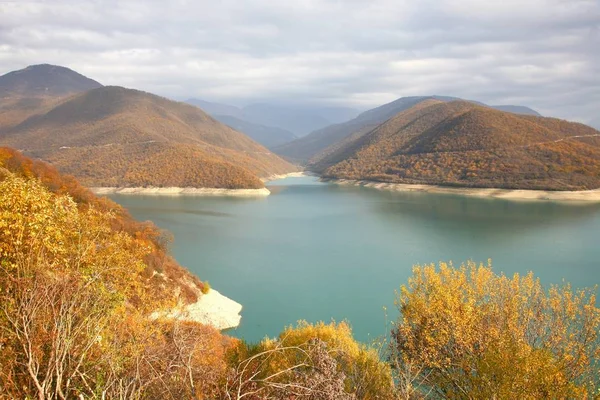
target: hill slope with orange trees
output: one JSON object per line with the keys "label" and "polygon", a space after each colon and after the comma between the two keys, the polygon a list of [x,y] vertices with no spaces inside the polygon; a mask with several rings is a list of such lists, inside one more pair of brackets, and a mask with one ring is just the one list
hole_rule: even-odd
{"label": "hill slope with orange trees", "polygon": [[600,132],[585,125],[556,119],[508,113],[462,101],[444,102],[427,100],[393,117],[367,134],[348,138],[329,154],[311,165],[310,169],[321,173],[324,177],[366,180],[385,182],[473,187],[487,187],[515,189],[576,190],[596,189],[600,187]]}
{"label": "hill slope with orange trees", "polygon": [[[436,100],[447,102],[461,100],[455,97],[434,95],[432,96],[415,96],[403,97],[375,108],[365,111],[353,119],[345,122],[331,125],[312,132],[306,136],[273,148],[275,152],[289,159],[303,163],[315,163],[337,149],[339,142],[350,137],[357,137],[367,133],[393,116],[418,104],[430,100]],[[491,108],[518,114],[539,115],[536,111],[524,106],[502,105],[496,106],[492,104]],[[468,101],[480,105],[485,104],[475,101]]]}
{"label": "hill slope with orange trees", "polygon": [[139,278],[153,294],[154,299],[170,299],[175,292],[179,292],[186,303],[196,302],[198,293],[205,288],[200,280],[180,265],[169,255],[168,250],[169,237],[150,222],[137,222],[120,206],[106,198],[99,198],[78,183],[73,177],[62,175],[53,167],[41,161],[35,161],[10,148],[0,147],[0,181],[6,178],[8,174],[27,179],[39,180],[44,188],[56,196],[70,196],[80,210],[95,209],[102,213],[112,213],[113,217],[110,221],[110,226],[113,231],[124,234],[135,239],[142,246],[146,249],[142,258],[145,266]]}
{"label": "hill slope with orange trees", "polygon": [[20,149],[25,154],[51,162],[61,171],[75,175],[83,184],[91,186],[166,186],[240,188],[257,188],[264,187],[259,177],[296,171],[295,167],[270,152],[244,135],[216,121],[198,108],[140,91],[118,87],[103,87],[88,91],[70,98],[42,114],[35,115],[12,127],[0,128],[0,143]]}

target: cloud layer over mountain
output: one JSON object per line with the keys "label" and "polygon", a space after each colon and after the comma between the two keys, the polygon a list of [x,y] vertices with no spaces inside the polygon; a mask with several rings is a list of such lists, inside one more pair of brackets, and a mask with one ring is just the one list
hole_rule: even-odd
{"label": "cloud layer over mountain", "polygon": [[132,87],[176,98],[198,97],[210,100],[242,104],[257,101],[315,103],[370,108],[402,96],[440,94],[479,100],[491,104],[524,104],[548,115],[588,122],[599,115],[600,101],[600,0],[530,0],[526,1],[426,0],[421,1],[389,0],[299,0],[287,2],[273,0],[173,1],[122,0],[83,2],[71,0],[0,2],[0,73],[22,68],[28,64],[47,63],[64,65],[106,84]]}

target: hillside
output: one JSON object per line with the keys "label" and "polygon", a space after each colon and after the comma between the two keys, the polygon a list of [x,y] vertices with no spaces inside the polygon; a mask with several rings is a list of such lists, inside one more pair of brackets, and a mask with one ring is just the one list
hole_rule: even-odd
{"label": "hillside", "polygon": [[174,293],[179,292],[183,301],[190,303],[197,301],[200,291],[204,288],[203,284],[199,279],[177,263],[168,252],[168,237],[150,222],[136,222],[124,208],[106,198],[99,198],[78,183],[74,178],[60,174],[55,168],[41,161],[35,161],[10,148],[0,147],[0,183],[11,174],[17,177],[39,180],[42,186],[54,196],[69,196],[76,204],[80,210],[94,209],[101,213],[110,213],[112,217],[110,224],[113,231],[131,237],[135,237],[139,244],[145,246],[145,252],[142,258],[145,268],[140,275],[133,277],[144,285],[156,301],[163,299],[171,299]]}
{"label": "hillside", "polygon": [[[313,132],[306,136],[289,143],[272,148],[276,153],[294,162],[303,163],[310,161],[314,163],[336,149],[340,141],[349,137],[358,137],[368,132],[398,113],[408,109],[419,103],[432,99],[446,102],[460,100],[459,98],[447,96],[436,96],[420,96],[404,97],[362,113],[352,120],[343,123],[331,125]],[[490,106],[506,111],[525,114],[532,113],[539,114],[527,107],[517,106]],[[473,101],[472,102],[481,106],[485,104]]]}
{"label": "hillside", "polygon": [[18,148],[28,155],[49,161],[63,172],[75,175],[83,184],[91,186],[177,186],[230,188],[258,188],[264,186],[259,178],[294,171],[295,167],[279,158],[246,136],[218,122],[196,107],[140,91],[118,87],[101,87],[69,98],[42,114],[35,115],[16,125],[0,128],[0,144]]}
{"label": "hillside", "polygon": [[549,118],[517,115],[462,101],[444,102],[430,98],[395,116],[366,134],[346,140],[334,151],[310,165],[310,169],[321,173],[325,177],[400,183],[413,183],[471,187],[490,187],[514,189],[579,190],[600,188],[600,132],[585,125]]}

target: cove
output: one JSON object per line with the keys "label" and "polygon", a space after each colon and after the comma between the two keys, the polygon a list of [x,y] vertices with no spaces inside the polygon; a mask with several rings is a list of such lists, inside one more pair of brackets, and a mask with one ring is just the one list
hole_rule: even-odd
{"label": "cove", "polygon": [[387,192],[368,188],[327,184],[314,177],[296,177],[270,182],[271,195],[263,198],[241,198],[182,196],[110,195],[112,199],[127,208],[137,220],[150,220],[173,234],[172,252],[178,261],[222,293],[244,305],[241,326],[228,333],[252,342],[277,335],[284,327],[302,319],[311,321],[349,320],[357,339],[366,342],[386,334],[397,314],[394,308],[395,291],[408,280],[413,264],[453,260],[455,266],[468,259],[486,262],[491,258],[494,270],[508,274],[533,272],[545,285],[570,282],[574,288],[600,284],[600,204],[574,205],[555,202],[524,202],[494,199],[470,198],[445,194]]}

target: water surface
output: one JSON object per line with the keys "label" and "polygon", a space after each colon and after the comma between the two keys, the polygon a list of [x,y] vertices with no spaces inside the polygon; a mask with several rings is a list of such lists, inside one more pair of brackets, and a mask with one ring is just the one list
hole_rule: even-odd
{"label": "water surface", "polygon": [[[222,293],[244,305],[242,324],[232,334],[251,341],[275,335],[284,327],[302,319],[310,321],[349,320],[359,341],[367,341],[385,334],[393,314],[394,291],[407,281],[414,264],[453,260],[457,264],[468,259],[479,261],[493,260],[494,269],[509,274],[533,271],[545,284],[560,283],[565,279],[576,287],[591,286],[600,283],[600,205],[567,205],[550,202],[519,202],[496,199],[485,199],[426,193],[397,193],[359,187],[340,186],[318,182],[313,176],[270,182],[271,197],[254,199],[221,197],[113,195],[113,199],[128,208],[134,217],[141,220],[151,220],[174,235],[172,250],[178,261]],[[387,322],[383,306],[388,308]]]}

